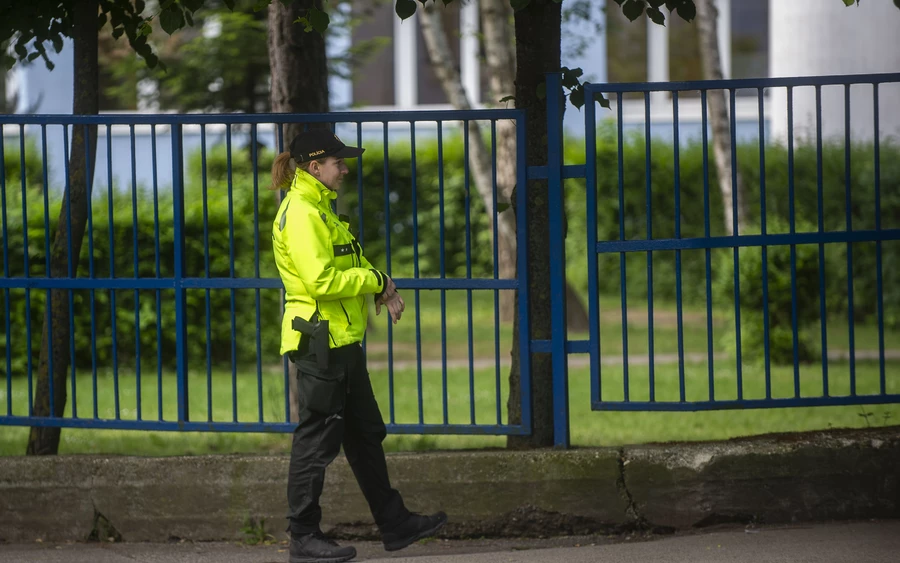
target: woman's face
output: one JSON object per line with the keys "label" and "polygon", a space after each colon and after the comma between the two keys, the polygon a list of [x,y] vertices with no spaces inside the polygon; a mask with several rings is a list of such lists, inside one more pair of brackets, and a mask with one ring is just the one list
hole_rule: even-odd
{"label": "woman's face", "polygon": [[323,184],[332,191],[337,191],[342,183],[343,177],[350,171],[342,159],[331,157],[327,157],[323,162],[313,161],[310,166],[309,171],[314,176]]}

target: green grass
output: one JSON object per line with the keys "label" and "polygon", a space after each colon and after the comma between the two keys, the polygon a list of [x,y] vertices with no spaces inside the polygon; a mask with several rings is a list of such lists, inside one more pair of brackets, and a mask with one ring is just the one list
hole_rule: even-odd
{"label": "green grass", "polygon": [[[510,324],[499,323],[501,368],[493,367],[497,352],[493,292],[473,291],[470,348],[467,292],[448,292],[443,331],[439,292],[421,292],[418,323],[423,342],[416,350],[416,305],[412,294],[403,321],[392,329],[394,370],[388,373],[388,333],[385,317],[376,317],[368,338],[371,380],[386,420],[398,424],[461,424],[492,424],[505,423],[509,350],[512,334]],[[700,412],[595,412],[590,409],[591,388],[585,355],[570,357],[570,407],[572,444],[584,446],[610,446],[651,442],[714,440],[764,433],[891,425],[900,423],[900,405],[759,409]],[[285,421],[285,380],[277,357],[263,364],[258,377],[255,360],[232,370],[212,369],[210,388],[204,364],[191,363],[188,369],[191,420],[258,421]],[[218,453],[286,453],[290,447],[290,437],[284,434],[171,432],[63,429],[60,453],[163,455]],[[162,389],[162,419],[176,419],[175,375],[166,369],[160,382],[155,365],[142,368],[139,405],[135,369],[120,368],[118,375],[118,417],[128,420],[141,419],[159,420],[159,393]],[[679,368],[671,356],[678,352],[675,307],[657,302],[654,315],[655,400],[676,401],[680,399]],[[601,300],[601,389],[604,400],[623,400],[625,380],[622,359],[621,305],[615,297]],[[683,330],[684,350],[689,355],[684,368],[685,400],[693,401],[709,399],[706,310],[685,310]],[[649,399],[649,368],[646,364],[649,336],[646,302],[628,308],[629,399]],[[96,406],[93,399],[91,371],[82,369],[76,376],[77,416],[116,418],[115,379],[110,368],[98,369]],[[726,343],[730,329],[728,315],[714,310],[713,329],[715,400],[737,399],[736,365]],[[391,434],[384,445],[388,451],[503,447],[505,437],[414,435]],[[750,399],[766,397],[765,372],[756,358],[744,356],[742,398]],[[857,394],[879,393],[878,361],[859,359],[856,364]],[[845,360],[828,361],[828,393],[837,396],[849,394],[850,365]],[[822,362],[802,366],[799,375],[799,396],[820,396],[823,390]],[[23,455],[28,428],[0,427],[0,455]],[[770,394],[777,399],[795,394],[793,367],[772,366]],[[26,378],[13,378],[10,398],[13,415],[26,415],[29,401]],[[847,319],[829,319],[828,334],[830,350],[847,349]],[[859,324],[855,327],[857,350],[877,351],[877,327]],[[886,366],[886,392],[900,394],[900,361],[890,357]],[[900,333],[885,332],[885,345],[890,350],[900,348]],[[6,384],[0,386],[0,413],[6,413]],[[70,386],[66,416],[71,416],[73,400]],[[470,356],[477,364],[470,377],[468,366]],[[586,338],[588,334],[570,333],[570,339]],[[445,392],[442,361],[447,360]],[[422,363],[421,386],[417,369],[419,357]],[[818,336],[819,325],[809,328]]]}

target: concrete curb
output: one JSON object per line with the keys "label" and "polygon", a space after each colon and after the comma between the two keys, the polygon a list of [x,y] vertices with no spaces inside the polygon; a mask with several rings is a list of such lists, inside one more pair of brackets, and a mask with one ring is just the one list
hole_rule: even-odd
{"label": "concrete curb", "polygon": [[[592,533],[636,526],[678,529],[734,521],[766,523],[900,517],[900,427],[862,431],[842,431],[770,436],[714,443],[671,444],[573,450],[432,452],[388,455],[393,485],[402,492],[410,508],[419,511],[446,510],[452,518],[443,535],[450,537],[508,536]],[[248,522],[281,538],[284,522],[287,456],[208,456],[157,458],[81,456],[0,458],[0,540],[13,542],[83,540],[95,529],[103,536],[118,534],[126,541],[205,540],[238,539]],[[330,468],[323,497],[324,525],[342,536],[377,537],[367,506],[346,463],[340,459]]]}

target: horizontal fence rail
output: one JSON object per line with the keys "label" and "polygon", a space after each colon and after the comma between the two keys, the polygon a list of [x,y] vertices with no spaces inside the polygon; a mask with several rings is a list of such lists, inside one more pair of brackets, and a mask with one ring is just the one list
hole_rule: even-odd
{"label": "horizontal fence rail", "polygon": [[[496,165],[489,172],[489,185],[477,188],[469,162],[472,151],[485,146],[491,163],[498,162],[498,125],[513,122],[519,149],[517,175],[524,178],[524,114],[517,110],[371,112],[307,115],[263,115],[107,115],[94,116],[0,115],[0,202],[3,257],[0,416],[0,425],[199,431],[292,432],[290,368],[279,354],[282,290],[271,252],[271,225],[279,200],[266,189],[272,158],[285,147],[290,127],[326,123],[347,143],[367,147],[365,155],[349,163],[354,181],[345,183],[338,211],[349,215],[370,260],[393,277],[407,299],[407,312],[400,324],[371,315],[366,347],[374,388],[392,433],[513,435],[531,432],[526,275],[502,276],[498,246],[499,214],[512,203],[524,217],[524,189],[515,202],[507,202],[508,187],[499,184]],[[96,149],[84,159],[89,190],[84,241],[79,255],[69,245],[65,276],[51,276],[51,257],[58,217],[73,217],[67,193],[74,130],[96,131]],[[60,392],[68,396],[65,415],[38,417],[34,413],[45,313],[55,299],[62,299],[68,313],[68,375],[62,391],[49,379],[50,405]],[[508,422],[506,372],[513,333],[510,322],[501,318],[501,296],[521,290],[520,315],[526,328],[521,334],[522,420]],[[525,244],[517,245],[518,259],[524,263]]]}
{"label": "horizontal fence rail", "polygon": [[[567,352],[589,354],[592,409],[672,411],[888,403],[900,402],[900,379],[895,368],[900,296],[896,295],[893,266],[900,255],[900,210],[888,191],[896,191],[897,175],[883,176],[883,171],[897,160],[897,122],[886,123],[884,98],[900,93],[900,74],[865,75],[585,86],[585,189],[587,250],[590,329],[587,340],[568,340]],[[713,106],[725,113],[730,176],[720,181],[714,150]],[[758,109],[756,123],[739,126],[734,115],[737,98],[754,99]],[[643,127],[628,129],[622,113],[629,104],[643,107]],[[699,121],[683,117],[688,106],[699,110]],[[601,94],[611,102],[611,110],[597,109]],[[577,173],[579,165],[565,166]]]}

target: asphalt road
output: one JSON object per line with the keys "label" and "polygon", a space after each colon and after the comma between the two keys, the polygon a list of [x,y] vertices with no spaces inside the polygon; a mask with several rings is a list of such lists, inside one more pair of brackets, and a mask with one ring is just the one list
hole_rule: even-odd
{"label": "asphalt road", "polygon": [[[892,563],[900,561],[900,520],[749,528],[726,528],[666,536],[642,537],[623,537],[587,536],[541,539],[436,540],[419,543],[399,552],[387,553],[376,542],[353,542],[359,552],[356,561],[380,562],[406,560],[416,563],[589,563],[724,562],[747,563]],[[38,542],[31,544],[0,544],[0,563],[287,563],[286,545],[249,546],[222,542],[149,544],[143,543],[100,544],[94,543],[48,544]]]}

